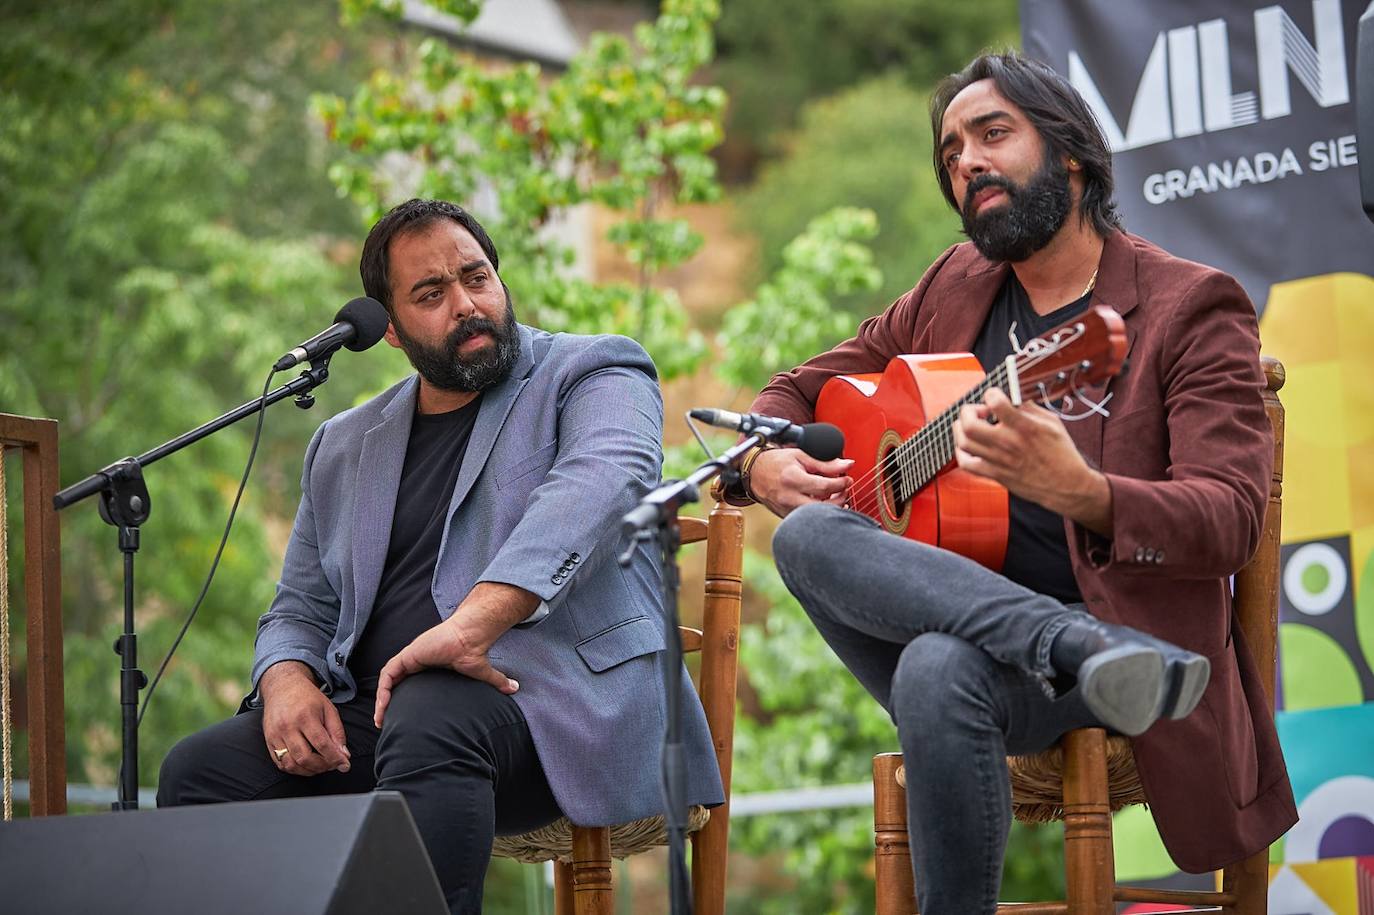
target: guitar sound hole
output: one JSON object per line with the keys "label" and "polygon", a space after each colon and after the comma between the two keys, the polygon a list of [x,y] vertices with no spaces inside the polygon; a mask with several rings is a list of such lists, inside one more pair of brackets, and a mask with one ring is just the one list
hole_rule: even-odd
{"label": "guitar sound hole", "polygon": [[877,467],[880,468],[876,518],[889,531],[899,534],[904,532],[910,520],[909,499],[900,499],[899,494],[905,489],[901,463],[894,459],[894,454],[901,441],[900,435],[889,429],[880,441],[877,453]]}
{"label": "guitar sound hole", "polygon": [[903,478],[900,470],[893,470],[888,476],[886,498],[894,516],[900,516],[905,509],[906,502],[900,498],[899,493],[903,492]]}

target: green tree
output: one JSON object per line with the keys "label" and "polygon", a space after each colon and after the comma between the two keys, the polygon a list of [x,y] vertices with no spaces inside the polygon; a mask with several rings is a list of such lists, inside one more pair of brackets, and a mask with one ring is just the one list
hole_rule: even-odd
{"label": "green tree", "polygon": [[739,210],[741,224],[760,239],[760,268],[766,275],[783,264],[785,246],[816,216],[836,206],[863,207],[875,213],[879,228],[871,244],[884,283],[875,290],[861,287],[842,291],[831,300],[848,310],[851,318],[875,313],[915,284],[926,266],[945,248],[961,239],[958,219],[946,203],[932,175],[930,152],[932,148],[925,97],[894,76],[879,77],[804,106],[800,127],[785,140],[785,155],[764,167],[755,185],[741,195]]}
{"label": "green tree", "polygon": [[[435,39],[423,43],[415,68],[403,76],[380,70],[348,100],[322,95],[315,105],[340,153],[330,175],[360,206],[368,220],[410,194],[465,201],[501,244],[504,277],[524,318],[550,330],[628,333],[647,347],[665,378],[693,370],[706,351],[700,335],[693,331],[674,291],[653,284],[660,269],[687,260],[702,242],[683,218],[661,218],[665,202],[694,203],[718,197],[714,162],[707,154],[719,141],[724,94],[718,88],[693,84],[692,77],[713,55],[712,24],[718,14],[718,0],[665,0],[657,20],[638,26],[633,43],[618,35],[596,34],[560,75],[547,74],[537,65],[489,66]],[[621,214],[607,236],[640,271],[639,283],[597,283],[568,276],[573,253],[548,231],[551,221],[584,203],[603,206]],[[385,157],[400,153],[419,173],[402,180],[381,166]]]}
{"label": "green tree", "polygon": [[[257,394],[273,358],[332,314],[356,284],[326,253],[332,240],[355,224],[347,205],[335,198],[319,164],[324,142],[310,142],[307,95],[353,81],[348,63],[360,44],[338,34],[332,8],[242,0],[212,5],[165,0],[154,3],[11,3],[0,54],[0,197],[0,408],[61,420],[63,483],[70,483],[123,454],[151,447]],[[313,416],[279,405],[267,419],[263,455],[213,588],[142,728],[140,770],[147,785],[174,739],[232,711],[243,691],[255,619],[270,598],[280,545],[271,543],[284,504],[294,504],[301,443],[315,423],[393,376],[404,360],[370,357],[339,365]],[[148,469],[153,510],[137,565],[141,664],[150,670],[168,649],[204,578],[244,462],[253,426],[246,422]],[[92,501],[63,513],[65,665],[69,777],[112,785],[119,758],[118,660],[109,648],[122,623],[115,531],[99,521]],[[22,590],[13,590],[16,621],[22,620]]]}
{"label": "green tree", "polygon": [[777,155],[782,132],[794,125],[803,104],[881,75],[894,74],[912,87],[925,87],[963,66],[979,48],[1012,44],[1018,40],[1016,0],[953,4],[932,0],[774,0],[768,3],[727,3],[718,29],[722,57],[715,72],[732,97],[726,129],[732,145],[744,145],[754,154]]}

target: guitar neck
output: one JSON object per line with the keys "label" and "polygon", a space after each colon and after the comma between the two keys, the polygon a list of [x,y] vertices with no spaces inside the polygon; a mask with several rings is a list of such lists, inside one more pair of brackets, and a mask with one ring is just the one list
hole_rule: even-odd
{"label": "guitar neck", "polygon": [[895,489],[899,501],[908,501],[954,459],[954,444],[952,426],[962,408],[966,405],[981,402],[988,391],[995,387],[1012,397],[1007,364],[1003,362],[979,383],[894,449],[888,460],[898,472],[901,481]]}

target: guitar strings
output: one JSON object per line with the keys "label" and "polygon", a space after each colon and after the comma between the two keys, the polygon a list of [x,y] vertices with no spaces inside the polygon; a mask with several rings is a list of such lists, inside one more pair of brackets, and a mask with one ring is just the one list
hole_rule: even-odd
{"label": "guitar strings", "polygon": [[[868,472],[851,484],[848,506],[868,515],[877,517],[881,503],[879,474],[885,478],[900,463],[905,471],[904,481],[920,479],[904,497],[898,500],[905,502],[911,499],[946,467],[954,456],[952,429],[953,416],[966,405],[978,401],[993,385],[1005,391],[1008,378],[1005,361],[968,392],[923,426],[911,437],[894,448]],[[1018,375],[1031,369],[1054,352],[1028,353],[1016,360]]]}
{"label": "guitar strings", "polygon": [[[1004,362],[973,388],[907,440],[889,452],[885,459],[851,485],[848,506],[876,518],[881,501],[875,479],[880,473],[884,475],[900,462],[909,471],[920,470],[923,478],[901,501],[909,501],[947,466],[953,456],[952,415],[966,405],[976,401],[994,385],[1005,390],[1005,382],[1009,381]],[[1018,374],[1029,371],[1055,351],[1036,352],[1016,360]],[[1025,385],[1021,382],[1022,396],[1026,396]]]}
{"label": "guitar strings", "polygon": [[[880,501],[877,484],[871,488],[872,496],[866,495],[866,489],[880,473],[885,477],[899,465],[905,472],[904,480],[925,477],[906,497],[908,499],[947,465],[953,454],[952,419],[962,407],[977,400],[994,385],[1001,387],[1009,380],[1004,363],[925,425],[911,437],[894,448],[866,474],[851,484],[851,493],[858,491],[863,501],[862,507],[851,497],[850,504],[867,514],[877,509]],[[948,456],[941,460],[940,446],[948,446]]]}

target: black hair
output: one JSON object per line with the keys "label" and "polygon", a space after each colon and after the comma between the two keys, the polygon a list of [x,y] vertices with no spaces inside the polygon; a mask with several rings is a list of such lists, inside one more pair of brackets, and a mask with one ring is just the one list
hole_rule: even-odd
{"label": "black hair", "polygon": [[1078,161],[1082,168],[1084,189],[1079,208],[1081,218],[1090,222],[1099,235],[1105,236],[1122,225],[1113,197],[1114,186],[1110,150],[1092,110],[1068,81],[1045,64],[1013,51],[982,54],[962,70],[944,78],[933,91],[930,108],[934,146],[933,160],[937,179],[948,202],[958,211],[960,206],[953,193],[951,180],[942,160],[940,145],[942,124],[949,105],[958,94],[973,83],[991,78],[998,91],[1024,113],[1047,144],[1047,152],[1056,157],[1066,155]]}
{"label": "black hair", "polygon": [[364,244],[359,267],[365,293],[383,304],[390,315],[392,308],[389,274],[389,243],[398,235],[421,230],[441,220],[451,220],[471,233],[491,264],[493,270],[499,271],[499,257],[495,246],[483,227],[471,214],[457,205],[445,201],[414,198],[393,208],[372,227]]}

